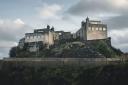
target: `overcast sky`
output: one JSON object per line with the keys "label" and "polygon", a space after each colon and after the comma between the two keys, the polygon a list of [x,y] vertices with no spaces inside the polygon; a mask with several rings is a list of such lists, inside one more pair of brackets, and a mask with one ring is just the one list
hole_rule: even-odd
{"label": "overcast sky", "polygon": [[0,57],[8,57],[8,54],[9,50],[12,46],[16,46],[19,40],[23,37],[26,32],[31,32],[34,30],[32,29],[44,28],[48,24],[55,27],[55,30],[61,30],[74,32],[78,30],[80,27],[81,21],[86,19],[87,16],[91,19],[104,21],[103,22],[108,25],[108,33],[111,38],[112,36],[112,45],[117,48],[121,49],[124,52],[128,52],[128,4],[128,0],[0,0]]}

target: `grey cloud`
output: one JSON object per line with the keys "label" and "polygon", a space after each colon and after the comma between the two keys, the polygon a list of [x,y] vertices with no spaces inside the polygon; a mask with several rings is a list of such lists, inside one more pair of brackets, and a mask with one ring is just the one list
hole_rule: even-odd
{"label": "grey cloud", "polygon": [[20,38],[24,37],[24,34],[27,32],[29,32],[33,29],[31,27],[25,24],[20,24],[12,22],[14,21],[10,21],[8,22],[4,21],[4,23],[0,24],[0,58],[5,57],[7,57],[10,49],[11,47],[15,46],[16,42],[18,43],[19,39],[22,39]]}
{"label": "grey cloud", "polygon": [[123,44],[121,45],[125,44],[124,45],[127,44],[128,44],[128,37],[126,37],[127,35],[126,33],[125,36],[121,36],[119,33],[119,36],[114,35],[116,36],[113,35],[111,36],[112,38],[112,43],[116,45]]}
{"label": "grey cloud", "polygon": [[11,41],[16,41],[23,36],[25,35],[23,34],[31,29],[32,28],[26,25],[21,26],[17,27],[14,26],[17,24],[12,24],[12,26],[9,25],[8,27],[6,23],[6,26],[0,26],[0,40]]}
{"label": "grey cloud", "polygon": [[126,47],[121,48],[122,51],[124,52],[128,52],[128,46]]}
{"label": "grey cloud", "polygon": [[105,0],[80,0],[78,3],[69,8],[70,9],[66,12],[73,15],[83,16],[84,15],[94,14],[92,15],[96,14],[95,15],[97,14],[111,12],[113,13],[113,10],[116,10],[111,6],[113,5],[107,4],[109,3]]}
{"label": "grey cloud", "polygon": [[128,39],[127,35],[128,33],[128,29],[125,29],[121,30],[115,30],[109,31],[109,36],[111,37],[112,45],[117,48],[119,48],[124,52],[128,52]]}
{"label": "grey cloud", "polygon": [[0,59],[7,57],[9,57],[9,52],[10,48],[0,48]]}
{"label": "grey cloud", "polygon": [[[113,0],[79,0],[79,2],[69,8],[66,12],[72,15],[83,16],[91,15],[91,16],[95,15],[106,14],[110,15],[113,14],[121,14],[125,13],[126,14],[127,13],[128,15],[128,10],[127,12],[128,8],[126,7],[125,6],[125,5],[120,7],[115,5],[116,3],[115,1],[115,4]],[[119,1],[120,0],[116,1],[119,2]]]}
{"label": "grey cloud", "polygon": [[110,19],[105,20],[105,23],[107,23],[110,30],[113,29],[122,30],[128,28],[128,15],[124,14],[124,15],[117,16],[109,18]]}

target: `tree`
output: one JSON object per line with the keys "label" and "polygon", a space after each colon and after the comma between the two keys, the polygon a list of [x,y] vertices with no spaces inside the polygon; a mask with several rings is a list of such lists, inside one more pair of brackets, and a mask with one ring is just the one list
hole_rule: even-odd
{"label": "tree", "polygon": [[12,57],[16,57],[16,53],[17,47],[12,47],[9,52],[9,56]]}

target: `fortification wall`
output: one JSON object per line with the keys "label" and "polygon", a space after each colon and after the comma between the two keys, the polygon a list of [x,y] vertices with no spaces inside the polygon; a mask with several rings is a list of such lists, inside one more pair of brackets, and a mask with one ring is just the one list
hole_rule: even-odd
{"label": "fortification wall", "polygon": [[66,66],[64,65],[71,66],[69,65],[74,66],[86,66],[93,67],[103,65],[114,63],[114,64],[119,63],[121,63],[127,61],[128,59],[120,58],[8,58],[4,59],[0,62],[7,63],[20,64],[24,65],[33,66]]}
{"label": "fortification wall", "polygon": [[111,46],[111,38],[109,37],[105,39],[100,39],[96,40],[98,39],[94,40],[89,40],[86,42],[85,43],[91,46],[93,44],[103,41],[107,43],[107,44]]}
{"label": "fortification wall", "polygon": [[98,31],[94,30],[96,31],[87,31],[87,40],[91,40],[100,39],[106,39],[107,37],[107,31]]}

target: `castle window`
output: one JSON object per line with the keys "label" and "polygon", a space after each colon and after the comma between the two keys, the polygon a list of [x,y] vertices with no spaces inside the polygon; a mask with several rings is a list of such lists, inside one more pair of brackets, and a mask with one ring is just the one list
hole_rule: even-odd
{"label": "castle window", "polygon": [[88,29],[90,32],[92,30],[90,26]]}
{"label": "castle window", "polygon": [[38,38],[41,38],[41,36],[38,36]]}
{"label": "castle window", "polygon": [[106,28],[103,28],[103,31],[106,31]]}
{"label": "castle window", "polygon": [[96,30],[98,31],[99,29],[97,26]]}
{"label": "castle window", "polygon": [[94,31],[96,29],[92,27],[92,31]]}
{"label": "castle window", "polygon": [[27,37],[26,35],[26,39],[29,39],[28,35]]}
{"label": "castle window", "polygon": [[99,30],[102,31],[102,28],[100,26]]}
{"label": "castle window", "polygon": [[34,40],[34,35],[32,37]]}
{"label": "castle window", "polygon": [[62,33],[59,33],[59,35],[62,35]]}
{"label": "castle window", "polygon": [[29,36],[29,38],[32,38],[32,36]]}
{"label": "castle window", "polygon": [[38,34],[36,37],[35,35],[35,38],[39,38]]}

